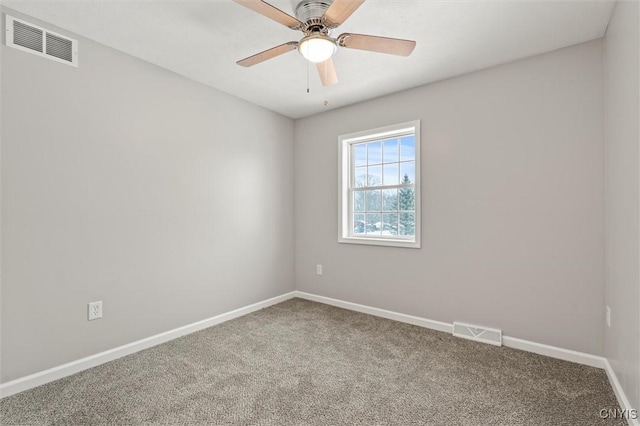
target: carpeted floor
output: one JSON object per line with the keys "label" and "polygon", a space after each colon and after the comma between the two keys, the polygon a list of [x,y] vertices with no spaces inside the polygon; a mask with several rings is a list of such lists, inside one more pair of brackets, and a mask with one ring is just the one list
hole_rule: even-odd
{"label": "carpeted floor", "polygon": [[0,401],[0,422],[4,425],[54,424],[113,425],[156,424],[168,425],[225,424],[248,425],[534,425],[624,425],[624,421],[602,420],[599,416],[600,409],[617,407],[615,396],[602,370],[503,347],[496,347],[452,337],[447,334],[299,299],[293,299],[280,304],[105,364]]}

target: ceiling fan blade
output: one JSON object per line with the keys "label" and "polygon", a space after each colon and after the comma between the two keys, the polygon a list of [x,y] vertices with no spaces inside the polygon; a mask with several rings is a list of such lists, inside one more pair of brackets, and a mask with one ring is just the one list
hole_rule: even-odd
{"label": "ceiling fan blade", "polygon": [[335,69],[333,62],[331,58],[323,62],[316,64],[323,86],[328,86],[333,85],[338,83],[338,81]]}
{"label": "ceiling fan blade", "polygon": [[324,16],[330,26],[336,26],[340,25],[344,22],[363,4],[365,0],[335,0],[325,12]]}
{"label": "ceiling fan blade", "polygon": [[283,54],[297,48],[298,42],[292,41],[264,51],[259,53],[243,59],[237,62],[237,64],[245,67],[249,67]]}
{"label": "ceiling fan blade", "polygon": [[407,40],[383,37],[358,34],[345,33],[338,37],[338,44],[343,47],[349,48],[376,52],[404,56],[409,56],[415,48],[416,42],[411,40]]}
{"label": "ceiling fan blade", "polygon": [[283,25],[295,30],[302,28],[304,24],[302,22],[268,3],[261,0],[234,0],[235,2],[244,6]]}

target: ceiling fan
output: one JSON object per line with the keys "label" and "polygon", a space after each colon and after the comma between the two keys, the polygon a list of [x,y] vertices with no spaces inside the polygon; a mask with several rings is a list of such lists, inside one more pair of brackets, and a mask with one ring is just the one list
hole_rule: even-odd
{"label": "ceiling fan", "polygon": [[236,62],[243,67],[249,67],[296,49],[308,60],[316,64],[323,86],[329,86],[338,82],[332,58],[338,46],[348,48],[404,56],[409,56],[416,45],[416,41],[358,34],[344,33],[335,38],[330,37],[330,32],[343,23],[363,4],[365,0],[304,0],[296,6],[295,18],[263,0],[234,0],[234,1],[291,29],[303,31],[304,37],[299,41],[291,41],[264,51]]}

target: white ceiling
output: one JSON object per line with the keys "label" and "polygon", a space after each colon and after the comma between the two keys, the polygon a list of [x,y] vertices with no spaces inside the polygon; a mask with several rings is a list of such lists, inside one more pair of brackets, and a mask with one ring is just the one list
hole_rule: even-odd
{"label": "white ceiling", "polygon": [[[168,69],[192,79],[293,118],[298,118],[446,78],[602,37],[609,21],[614,4],[613,0],[543,0],[367,0],[333,35],[350,32],[417,40],[417,47],[408,58],[340,48],[334,57],[339,83],[330,87],[322,87],[314,65],[309,66],[310,93],[307,93],[307,62],[295,51],[249,68],[236,65],[237,60],[288,41],[300,40],[301,33],[288,29],[229,0],[129,1],[81,0],[1,1],[3,5]],[[293,16],[297,0],[271,0],[273,5]]]}

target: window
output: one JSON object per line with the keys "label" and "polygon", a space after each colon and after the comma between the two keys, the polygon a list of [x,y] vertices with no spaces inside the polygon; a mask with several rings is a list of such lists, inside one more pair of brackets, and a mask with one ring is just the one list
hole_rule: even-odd
{"label": "window", "polygon": [[414,121],[393,126],[345,135],[339,138],[341,155],[340,198],[340,219],[339,242],[416,248],[420,247],[420,122]]}

